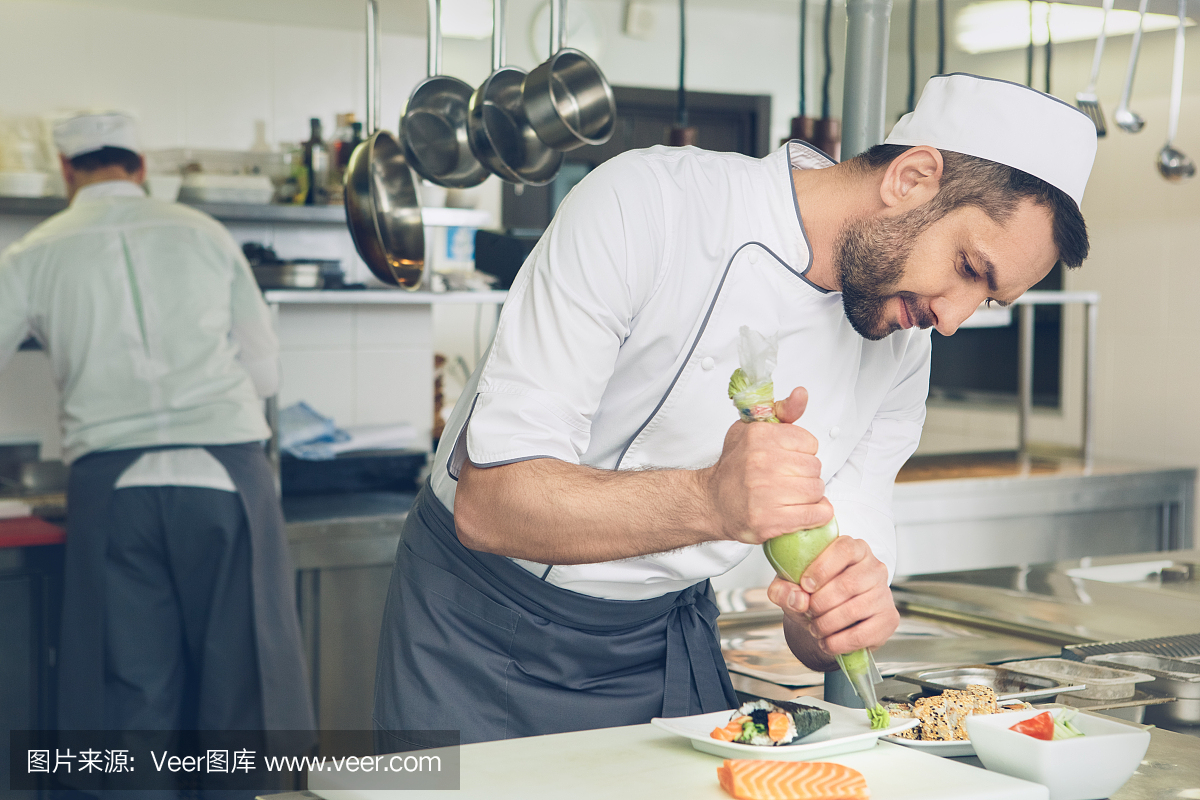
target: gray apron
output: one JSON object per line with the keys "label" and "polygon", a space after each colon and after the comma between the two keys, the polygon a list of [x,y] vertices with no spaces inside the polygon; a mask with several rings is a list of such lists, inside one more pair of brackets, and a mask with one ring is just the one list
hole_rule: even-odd
{"label": "gray apron", "polygon": [[[305,749],[316,727],[302,650],[294,593],[295,581],[284,533],[284,523],[269,467],[259,443],[203,446],[226,469],[241,498],[250,529],[254,614],[263,721],[266,731],[304,731],[303,736],[269,736],[269,746],[284,750]],[[145,448],[91,453],[72,464],[69,481],[64,600],[58,661],[58,725],[61,730],[104,730],[104,577],[107,535],[105,524],[118,477],[146,451],[168,448]]]}
{"label": "gray apron", "polygon": [[655,717],[682,716],[731,708],[738,704],[720,650],[716,626],[717,610],[707,581],[661,597],[636,601],[609,600],[579,594],[545,582],[505,557],[466,549],[457,539],[452,516],[426,485],[418,495],[404,525],[391,580],[379,647],[374,717],[380,751],[395,751],[429,745],[419,731],[457,729],[465,743],[644,723]]}

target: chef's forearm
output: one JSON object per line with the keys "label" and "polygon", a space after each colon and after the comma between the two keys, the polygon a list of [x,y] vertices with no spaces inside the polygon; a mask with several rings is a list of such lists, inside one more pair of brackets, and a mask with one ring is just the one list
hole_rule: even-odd
{"label": "chef's forearm", "polygon": [[785,614],[783,625],[786,641],[796,658],[809,668],[821,672],[827,672],[837,669],[837,663],[835,659],[820,648],[816,640],[808,630],[806,626],[793,616]]}
{"label": "chef's forearm", "polygon": [[595,469],[546,458],[481,469],[464,463],[455,496],[455,523],[460,541],[469,548],[549,564],[595,563],[664,552],[719,538],[704,486],[705,471],[683,470],[613,471]]}

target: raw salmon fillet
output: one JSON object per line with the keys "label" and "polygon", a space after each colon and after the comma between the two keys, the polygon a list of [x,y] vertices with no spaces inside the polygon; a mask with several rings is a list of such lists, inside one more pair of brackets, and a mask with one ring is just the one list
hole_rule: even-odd
{"label": "raw salmon fillet", "polygon": [[839,764],[824,762],[816,762],[753,760],[727,760],[717,769],[720,785],[731,795],[739,800],[866,800],[870,794],[865,778],[857,771]]}

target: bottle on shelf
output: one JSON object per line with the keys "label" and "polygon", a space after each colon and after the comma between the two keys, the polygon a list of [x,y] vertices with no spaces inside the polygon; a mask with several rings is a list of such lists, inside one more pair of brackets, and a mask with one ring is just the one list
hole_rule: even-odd
{"label": "bottle on shelf", "polygon": [[328,203],[328,184],[330,168],[329,150],[322,136],[322,127],[320,118],[310,118],[310,138],[303,143],[303,159],[308,181],[304,204],[309,205],[322,205]]}
{"label": "bottle on shelf", "polygon": [[331,204],[341,202],[343,195],[343,184],[351,153],[361,140],[361,123],[356,122],[354,113],[337,114],[337,126],[330,145],[330,167],[327,185],[328,200]]}

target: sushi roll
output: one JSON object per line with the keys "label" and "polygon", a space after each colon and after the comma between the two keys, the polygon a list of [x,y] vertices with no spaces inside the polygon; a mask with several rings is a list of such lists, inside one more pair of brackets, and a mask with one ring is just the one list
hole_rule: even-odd
{"label": "sushi roll", "polygon": [[735,711],[729,723],[723,728],[715,728],[711,734],[712,738],[751,745],[766,746],[778,746],[792,744],[829,724],[831,715],[826,710],[785,701],[773,702],[765,700],[757,700],[744,704]]}

